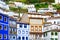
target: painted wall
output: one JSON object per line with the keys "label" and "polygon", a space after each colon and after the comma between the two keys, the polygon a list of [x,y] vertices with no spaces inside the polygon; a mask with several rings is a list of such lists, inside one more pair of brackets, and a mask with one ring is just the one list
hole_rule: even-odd
{"label": "painted wall", "polygon": [[18,23],[17,26],[17,40],[28,40],[29,38],[29,25],[27,24],[22,23]]}
{"label": "painted wall", "polygon": [[[0,29],[1,27],[0,32],[0,36],[1,36],[0,40],[8,40],[8,30],[9,26],[8,23],[9,17],[8,16],[1,13],[0,14]],[[6,39],[5,37],[6,35]]]}
{"label": "painted wall", "polygon": [[16,20],[10,18],[9,21],[9,40],[16,40],[17,36],[17,31]]}
{"label": "painted wall", "polygon": [[60,24],[60,19],[59,18],[57,19],[50,19],[46,21],[48,22],[52,22],[53,25],[55,20],[56,24],[59,22]]}

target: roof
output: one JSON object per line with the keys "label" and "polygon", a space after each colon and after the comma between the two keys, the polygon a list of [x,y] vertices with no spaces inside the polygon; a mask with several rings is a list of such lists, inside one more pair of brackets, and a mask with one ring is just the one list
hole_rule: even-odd
{"label": "roof", "polygon": [[20,23],[27,23],[28,25],[29,21],[28,14],[24,13],[22,17],[21,18]]}
{"label": "roof", "polygon": [[52,19],[60,19],[60,16],[56,16],[58,17],[52,17],[48,18],[49,20]]}
{"label": "roof", "polygon": [[60,10],[57,10],[57,13],[60,13]]}

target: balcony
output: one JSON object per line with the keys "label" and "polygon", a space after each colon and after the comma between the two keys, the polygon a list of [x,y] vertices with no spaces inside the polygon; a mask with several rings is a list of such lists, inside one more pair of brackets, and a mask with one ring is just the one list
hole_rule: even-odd
{"label": "balcony", "polygon": [[43,32],[55,30],[55,31],[59,31],[60,30],[60,26],[57,24],[49,24],[51,25],[47,25],[43,28]]}

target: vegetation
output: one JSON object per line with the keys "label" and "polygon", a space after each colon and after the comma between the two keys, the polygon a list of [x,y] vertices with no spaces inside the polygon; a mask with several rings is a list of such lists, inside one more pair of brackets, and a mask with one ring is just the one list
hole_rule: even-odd
{"label": "vegetation", "polygon": [[48,7],[48,3],[39,3],[35,4],[36,9],[38,10],[40,8],[47,8]]}
{"label": "vegetation", "polygon": [[58,10],[60,10],[60,4],[56,4],[52,6],[54,7]]}
{"label": "vegetation", "polygon": [[20,13],[20,12],[23,13],[27,12],[27,9],[23,9],[19,7],[18,8],[10,7],[10,10],[15,12]]}

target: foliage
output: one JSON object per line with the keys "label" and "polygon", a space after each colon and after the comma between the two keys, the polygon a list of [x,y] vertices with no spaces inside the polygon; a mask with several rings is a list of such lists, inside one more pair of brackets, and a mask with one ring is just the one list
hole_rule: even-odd
{"label": "foliage", "polygon": [[28,9],[23,9],[19,7],[18,8],[10,7],[10,10],[18,13],[23,12],[23,13],[28,11],[26,10]]}
{"label": "foliage", "polygon": [[56,4],[52,6],[54,7],[58,10],[60,10],[60,4]]}
{"label": "foliage", "polygon": [[38,10],[40,8],[47,8],[48,6],[48,4],[47,3],[41,4],[37,3],[39,4],[35,4],[36,9]]}

